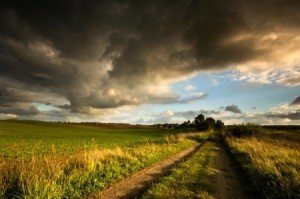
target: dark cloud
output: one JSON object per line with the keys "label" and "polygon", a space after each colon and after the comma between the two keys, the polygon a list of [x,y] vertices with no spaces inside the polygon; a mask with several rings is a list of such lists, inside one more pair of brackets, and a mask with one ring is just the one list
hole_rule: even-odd
{"label": "dark cloud", "polygon": [[208,94],[198,94],[194,95],[188,98],[178,100],[177,102],[180,103],[184,104],[186,103],[190,103],[203,99],[207,98]]}
{"label": "dark cloud", "polygon": [[[0,6],[0,78],[0,103],[4,104],[8,102],[19,103],[27,103],[28,107],[32,102],[52,105],[58,107],[70,109],[74,112],[88,113],[92,109],[114,108],[126,105],[136,105],[146,103],[187,103],[197,100],[204,99],[202,95],[183,100],[180,94],[172,92],[167,85],[171,82],[203,70],[218,70],[255,60],[260,61],[275,61],[285,56],[277,56],[279,50],[285,43],[286,39],[292,42],[298,36],[300,20],[299,14],[300,2],[292,0],[254,1],[231,0],[227,1],[216,0],[210,1],[187,0],[179,2],[155,0],[151,1],[115,0],[88,1],[80,0],[68,1],[4,0]],[[298,48],[296,44],[289,47],[287,54]]]}
{"label": "dark cloud", "polygon": [[300,105],[300,96],[296,96],[298,97],[289,105]]}
{"label": "dark cloud", "polygon": [[241,113],[241,110],[237,107],[239,106],[233,105],[228,105],[230,106],[226,106],[225,111],[227,111],[235,113]]}
{"label": "dark cloud", "polygon": [[268,114],[268,112],[265,116],[269,118],[278,118],[285,119],[296,120],[300,120],[300,112],[298,111],[299,112],[287,113],[274,113]]}
{"label": "dark cloud", "polygon": [[11,114],[19,116],[25,116],[36,115],[40,113],[36,106],[20,103],[16,103],[12,104],[8,104],[0,105],[0,113],[9,114]]}

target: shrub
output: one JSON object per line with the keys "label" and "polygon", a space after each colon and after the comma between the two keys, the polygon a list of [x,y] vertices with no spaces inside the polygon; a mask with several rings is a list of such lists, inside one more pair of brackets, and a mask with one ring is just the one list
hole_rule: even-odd
{"label": "shrub", "polygon": [[225,125],[224,124],[221,120],[217,120],[215,125],[215,129],[218,130],[223,130]]}
{"label": "shrub", "polygon": [[247,123],[249,124],[234,125],[227,128],[227,135],[240,138],[243,137],[247,137],[256,135],[262,132],[262,127],[256,124],[255,124]]}

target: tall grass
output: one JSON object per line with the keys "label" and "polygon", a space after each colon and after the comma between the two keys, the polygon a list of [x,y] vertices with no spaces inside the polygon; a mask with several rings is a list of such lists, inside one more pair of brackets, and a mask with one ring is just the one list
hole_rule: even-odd
{"label": "tall grass", "polygon": [[22,153],[16,154],[15,159],[9,158],[4,158],[0,159],[0,198],[80,198],[96,191],[106,188],[111,184],[153,163],[161,160],[168,156],[186,148],[196,142],[185,138],[190,137],[182,134],[174,137],[171,135],[166,137],[166,141],[158,143],[146,143],[132,147],[116,147],[112,149],[99,149],[96,144],[94,149],[90,147],[76,152],[66,154],[52,146],[50,152],[43,155],[34,156],[34,152],[32,156],[26,156]]}
{"label": "tall grass", "polygon": [[280,140],[274,141],[274,139],[264,137],[245,137],[243,138],[227,137],[226,142],[246,173],[246,174],[251,180],[253,184],[262,194],[265,198],[300,198],[300,151],[298,147],[293,148],[288,146],[285,142],[281,143]]}

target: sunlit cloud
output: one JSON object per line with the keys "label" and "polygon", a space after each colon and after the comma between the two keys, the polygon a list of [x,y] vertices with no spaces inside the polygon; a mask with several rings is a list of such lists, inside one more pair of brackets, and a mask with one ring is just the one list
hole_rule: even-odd
{"label": "sunlit cloud", "polygon": [[[143,107],[147,105],[185,105],[200,102],[212,95],[208,92],[196,93],[203,86],[200,78],[196,83],[187,80],[201,73],[219,73],[230,71],[227,77],[236,82],[247,82],[255,84],[280,85],[287,87],[300,87],[300,35],[299,2],[274,0],[271,5],[269,2],[239,1],[217,1],[208,3],[204,1],[183,1],[172,3],[157,1],[140,2],[107,0],[95,1],[63,1],[59,2],[46,1],[41,4],[30,1],[4,1],[0,9],[0,102],[2,114],[24,118],[32,113],[32,117],[44,119],[50,118],[63,120],[114,119],[108,115],[122,115],[115,121],[128,121],[127,117],[113,111],[128,107]],[[209,86],[214,88],[224,85],[220,78],[212,75]],[[191,82],[180,88],[171,88],[172,84],[185,80]],[[36,104],[49,104],[49,110],[40,110]],[[226,114],[243,113],[229,107]],[[66,10],[56,8],[63,5]],[[101,113],[107,117],[100,117]]]}

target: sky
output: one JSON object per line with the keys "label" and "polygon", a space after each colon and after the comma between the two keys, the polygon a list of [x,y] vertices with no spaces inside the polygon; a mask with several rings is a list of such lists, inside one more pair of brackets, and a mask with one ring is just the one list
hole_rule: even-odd
{"label": "sky", "polygon": [[108,122],[140,124],[169,123],[180,123],[187,120],[192,120],[199,114],[222,120],[227,124],[244,123],[300,125],[300,0],[250,0],[182,0],[178,1],[170,0],[62,0],[58,1],[48,0],[3,0],[0,4],[0,119],[23,119],[53,121],[88,122]]}

